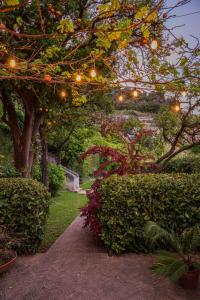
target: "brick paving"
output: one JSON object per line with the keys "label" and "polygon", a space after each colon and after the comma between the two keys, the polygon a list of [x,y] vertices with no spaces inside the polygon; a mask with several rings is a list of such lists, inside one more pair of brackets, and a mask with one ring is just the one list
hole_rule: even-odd
{"label": "brick paving", "polygon": [[66,300],[70,299],[77,300],[200,300],[200,287],[195,291],[186,291],[176,285],[171,284],[168,280],[152,275],[148,268],[154,259],[154,257],[134,254],[125,254],[121,256],[108,256],[103,247],[93,240],[90,233],[86,230],[82,228],[82,220],[78,217],[46,253],[28,257],[20,257],[14,267],[8,272],[0,277],[0,300]]}

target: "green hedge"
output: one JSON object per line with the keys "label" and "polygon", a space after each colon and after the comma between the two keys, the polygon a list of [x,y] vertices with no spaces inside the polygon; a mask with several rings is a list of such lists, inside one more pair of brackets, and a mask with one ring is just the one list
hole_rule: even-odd
{"label": "green hedge", "polygon": [[125,251],[144,252],[150,251],[144,235],[144,229],[145,222],[149,220],[154,221],[163,227],[170,230],[173,229],[178,233],[189,227],[200,224],[200,177],[196,174],[191,175],[185,174],[150,174],[146,175],[124,176],[113,176],[105,180],[102,184],[100,191],[101,199],[100,206],[96,211],[96,215],[102,227],[102,232],[100,236],[106,247],[110,253],[120,253]]}
{"label": "green hedge", "polygon": [[198,154],[194,155],[190,154],[191,155],[186,155],[182,157],[171,160],[166,167],[164,171],[164,172],[169,173],[189,173],[187,174],[196,173],[200,173],[200,155]]}
{"label": "green hedge", "polygon": [[[55,196],[59,190],[60,190],[63,188],[65,180],[66,180],[65,172],[62,166],[53,163],[49,163],[48,166],[49,185],[49,189],[53,197],[54,196]],[[34,169],[33,176],[35,180],[41,181],[41,176],[42,178],[41,172],[41,168],[39,164],[34,165]]]}
{"label": "green hedge", "polygon": [[45,226],[49,207],[49,194],[44,186],[38,182],[30,179],[16,178],[2,178],[0,181],[0,225],[5,225],[12,236],[16,241],[10,246],[18,251],[18,253],[33,253],[37,251],[43,236]]}

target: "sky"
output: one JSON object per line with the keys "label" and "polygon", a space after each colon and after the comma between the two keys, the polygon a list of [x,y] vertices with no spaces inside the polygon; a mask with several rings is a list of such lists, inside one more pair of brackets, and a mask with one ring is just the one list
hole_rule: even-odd
{"label": "sky", "polygon": [[[190,36],[192,35],[200,39],[200,0],[191,0],[191,2],[185,5],[180,7],[173,11],[173,14],[175,14],[183,17],[178,17],[168,20],[168,27],[170,27],[180,25],[185,25],[183,26],[175,29],[174,32],[179,38],[179,36],[183,36],[190,44],[192,44],[196,43],[194,39]],[[179,1],[177,0],[166,0],[166,2],[168,6],[172,6]],[[198,10],[198,13],[189,15],[188,16],[181,16],[184,15],[192,13],[197,12]]]}

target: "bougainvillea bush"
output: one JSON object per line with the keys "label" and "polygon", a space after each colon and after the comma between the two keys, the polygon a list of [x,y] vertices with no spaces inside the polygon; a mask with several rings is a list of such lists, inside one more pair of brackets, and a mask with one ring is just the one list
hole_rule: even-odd
{"label": "bougainvillea bush", "polygon": [[198,174],[140,174],[136,175],[123,175],[125,176],[114,175],[98,183],[94,188],[95,192],[91,191],[89,205],[82,211],[82,215],[86,217],[86,225],[90,226],[91,231],[101,239],[109,252],[119,254],[126,251],[143,252],[151,251],[144,235],[144,225],[149,220],[156,222],[161,226],[167,229],[172,229],[176,232],[179,233],[188,228],[200,224],[200,178]]}

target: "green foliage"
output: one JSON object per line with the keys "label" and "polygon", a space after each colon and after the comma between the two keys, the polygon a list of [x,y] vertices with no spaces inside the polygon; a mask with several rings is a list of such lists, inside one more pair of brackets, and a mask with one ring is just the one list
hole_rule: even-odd
{"label": "green foliage", "polygon": [[[1,141],[0,146],[0,164],[2,165],[7,163],[7,161],[10,161],[12,152],[13,152],[12,139],[11,133],[8,127],[5,125],[1,123],[0,124],[0,137]],[[1,114],[0,116],[1,118]]]}
{"label": "green foliage", "polygon": [[49,188],[52,194],[53,195],[54,195],[63,187],[65,179],[66,179],[64,171],[62,167],[62,166],[51,163],[48,168],[49,168]]}
{"label": "green foliage", "polygon": [[166,167],[164,171],[164,172],[169,173],[190,173],[188,174],[195,173],[200,173],[200,155],[193,155],[189,154],[182,157],[179,157],[170,161],[169,162]]}
{"label": "green foliage", "polygon": [[99,208],[95,213],[102,226],[102,232],[100,237],[104,243],[109,252],[118,254],[125,251],[145,252],[150,250],[150,246],[146,241],[144,234],[144,225],[149,220],[154,221],[168,230],[173,229],[177,234],[188,228],[200,223],[200,177],[196,174],[189,175],[185,174],[149,174],[147,175],[123,176],[113,176],[104,181],[100,189],[101,199],[101,203]]}
{"label": "green foliage", "polygon": [[47,225],[45,231],[44,238],[43,238],[40,250],[46,250],[64,231],[80,213],[80,208],[86,204],[87,200],[86,196],[77,193],[66,191],[61,191],[58,196],[52,198],[50,207],[49,212],[49,216],[47,221]]}
{"label": "green foliage", "polygon": [[14,177],[18,177],[19,175],[14,166],[12,165],[14,164],[9,163],[5,163],[7,164],[0,165],[0,178],[7,178]]}
{"label": "green foliage", "polygon": [[5,2],[7,6],[14,6],[19,4],[19,0],[6,0]]}
{"label": "green foliage", "polygon": [[180,127],[181,125],[181,121],[177,113],[172,111],[169,105],[163,105],[160,110],[156,120],[157,120],[158,126],[164,129],[166,134],[170,137],[173,138],[177,131]]}
{"label": "green foliage", "polygon": [[4,178],[0,180],[0,225],[5,225],[13,237],[17,239],[17,242],[8,244],[9,247],[16,249],[18,253],[34,253],[37,251],[42,239],[46,222],[48,212],[49,204],[49,194],[44,186],[36,181],[30,179],[14,178]]}
{"label": "green foliage", "polygon": [[74,32],[74,25],[72,21],[73,20],[68,19],[64,19],[60,21],[60,23],[57,28],[60,33],[70,33]]}
{"label": "green foliage", "polygon": [[[52,195],[56,195],[57,192],[63,187],[65,179],[66,179],[64,171],[61,165],[58,165],[53,163],[49,163],[48,166],[49,184],[49,189]],[[41,181],[41,170],[40,165],[36,164],[34,168],[34,172],[33,177],[39,181]]]}
{"label": "green foliage", "polygon": [[149,221],[145,228],[145,233],[149,242],[153,245],[157,244],[161,247],[165,244],[169,244],[172,248],[172,250],[176,253],[172,253],[168,251],[158,251],[158,261],[152,265],[151,270],[155,273],[163,275],[170,278],[171,281],[175,282],[184,274],[189,270],[200,269],[200,264],[194,260],[195,259],[191,256],[192,252],[193,254],[200,249],[200,227],[194,227],[188,230],[183,231],[182,233],[178,235],[172,230],[168,231],[164,229],[154,222]]}
{"label": "green foliage", "polygon": [[200,145],[198,146],[196,146],[191,149],[191,152],[195,154],[200,154]]}
{"label": "green foliage", "polygon": [[152,246],[156,245],[162,248],[162,247],[166,245],[170,245],[172,249],[172,250],[181,255],[194,253],[198,251],[200,247],[200,228],[199,226],[195,226],[189,229],[184,230],[184,231],[179,234],[176,234],[172,229],[168,231],[163,228],[156,223],[151,221],[148,221],[145,227],[145,234],[148,240],[148,241],[151,245]]}
{"label": "green foliage", "polygon": [[158,254],[159,258],[157,262],[152,265],[150,269],[152,272],[160,275],[164,275],[164,276],[169,278],[172,282],[174,282],[178,281],[179,278],[188,271],[188,268],[186,264],[181,260],[179,258],[177,255],[166,251],[159,251]]}

